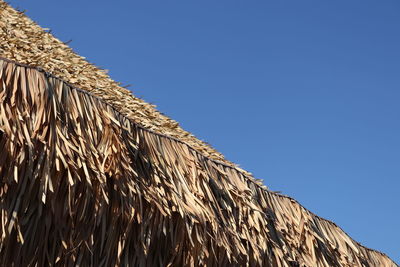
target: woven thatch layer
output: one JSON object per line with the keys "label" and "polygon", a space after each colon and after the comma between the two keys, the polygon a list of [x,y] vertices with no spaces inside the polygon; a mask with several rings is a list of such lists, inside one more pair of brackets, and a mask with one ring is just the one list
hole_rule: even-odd
{"label": "woven thatch layer", "polygon": [[56,263],[61,266],[79,262],[83,266],[112,266],[195,265],[224,266],[229,264],[247,266],[396,266],[385,254],[360,246],[333,223],[320,218],[306,210],[293,199],[270,192],[236,169],[213,161],[182,142],[147,130],[130,120],[101,99],[91,95],[41,71],[0,60],[0,148],[3,152],[0,156],[0,203],[1,207],[0,238],[0,262],[5,266],[24,266],[28,264],[46,266]]}
{"label": "woven thatch layer", "polygon": [[228,164],[233,165],[233,163],[224,160],[223,155],[181,128],[177,122],[158,112],[154,106],[132,95],[130,91],[122,87],[116,82],[111,79],[104,71],[89,63],[82,57],[73,52],[68,46],[44,30],[23,14],[15,10],[0,0],[0,55],[18,62],[36,66],[54,74],[79,88],[89,91],[93,94],[102,98],[112,105],[120,112],[144,127],[179,139],[189,144],[196,149],[211,158],[223,161]]}

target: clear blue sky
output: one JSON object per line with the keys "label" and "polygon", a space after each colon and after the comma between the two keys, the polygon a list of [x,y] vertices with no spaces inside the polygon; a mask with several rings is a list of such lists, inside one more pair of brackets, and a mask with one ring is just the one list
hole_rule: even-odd
{"label": "clear blue sky", "polygon": [[72,40],[71,46],[77,52],[102,68],[109,69],[112,78],[125,84],[132,84],[131,88],[136,95],[158,105],[159,110],[180,122],[183,127],[214,146],[228,158],[251,172],[273,190],[292,196],[310,210],[337,223],[357,241],[386,253],[400,263],[400,74],[400,0],[374,1],[360,0],[344,1],[187,1],[117,1],[117,5],[109,1],[36,1],[10,0],[12,6],[27,10],[27,14],[41,25],[50,28],[57,37],[64,41]]}

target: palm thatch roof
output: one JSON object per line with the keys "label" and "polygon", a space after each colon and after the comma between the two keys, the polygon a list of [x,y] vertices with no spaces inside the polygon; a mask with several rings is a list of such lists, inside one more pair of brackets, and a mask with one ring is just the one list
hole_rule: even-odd
{"label": "palm thatch roof", "polygon": [[136,97],[113,81],[101,70],[92,65],[50,34],[46,32],[24,15],[0,0],[0,148],[2,152],[0,156],[0,261],[2,266],[201,266],[397,266],[394,262],[382,253],[365,247],[353,240],[337,225],[310,212],[293,199],[270,191],[248,173],[224,159],[221,154],[179,127],[177,123],[156,111],[153,106]]}

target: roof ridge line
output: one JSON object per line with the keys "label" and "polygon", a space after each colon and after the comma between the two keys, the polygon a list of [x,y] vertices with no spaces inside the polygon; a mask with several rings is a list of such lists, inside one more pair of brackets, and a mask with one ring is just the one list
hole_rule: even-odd
{"label": "roof ridge line", "polygon": [[236,167],[215,159],[213,159],[205,155],[185,142],[175,137],[160,133],[153,130],[147,128],[139,124],[132,119],[125,115],[121,112],[117,110],[114,106],[106,101],[102,98],[91,93],[83,89],[77,87],[68,82],[61,78],[47,71],[40,67],[18,62],[4,57],[0,55],[0,60],[17,65],[18,66],[33,69],[43,73],[47,76],[58,80],[64,83],[68,86],[82,93],[94,98],[108,106],[112,109],[119,115],[123,117],[140,129],[159,136],[172,140],[185,145],[190,149],[205,158],[215,163],[234,170],[240,173],[244,176],[253,184],[259,188],[273,195],[284,198],[288,199],[296,203],[302,208],[318,219],[325,221],[340,229],[344,233],[354,242],[361,247],[370,251],[378,253],[386,257],[392,261],[395,265],[399,266],[396,262],[383,252],[365,246],[360,243],[354,239],[346,232],[339,226],[334,222],[328,219],[319,216],[305,207],[298,201],[292,197],[272,191],[264,185],[260,185],[255,181],[258,179],[249,174],[244,170],[240,170]]}

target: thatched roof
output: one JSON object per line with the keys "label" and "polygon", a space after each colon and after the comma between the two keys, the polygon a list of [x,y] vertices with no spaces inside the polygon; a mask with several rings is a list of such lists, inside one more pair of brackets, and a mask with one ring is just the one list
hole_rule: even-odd
{"label": "thatched roof", "polygon": [[195,265],[224,266],[229,265],[252,266],[397,266],[385,254],[364,247],[353,240],[336,225],[308,211],[292,198],[271,192],[249,174],[224,159],[222,155],[180,128],[177,123],[156,111],[153,106],[137,98],[113,81],[101,70],[90,64],[50,34],[45,32],[28,18],[0,1],[0,113],[0,175],[1,179],[0,190],[0,261],[3,266],[47,266],[51,265],[112,266]]}

